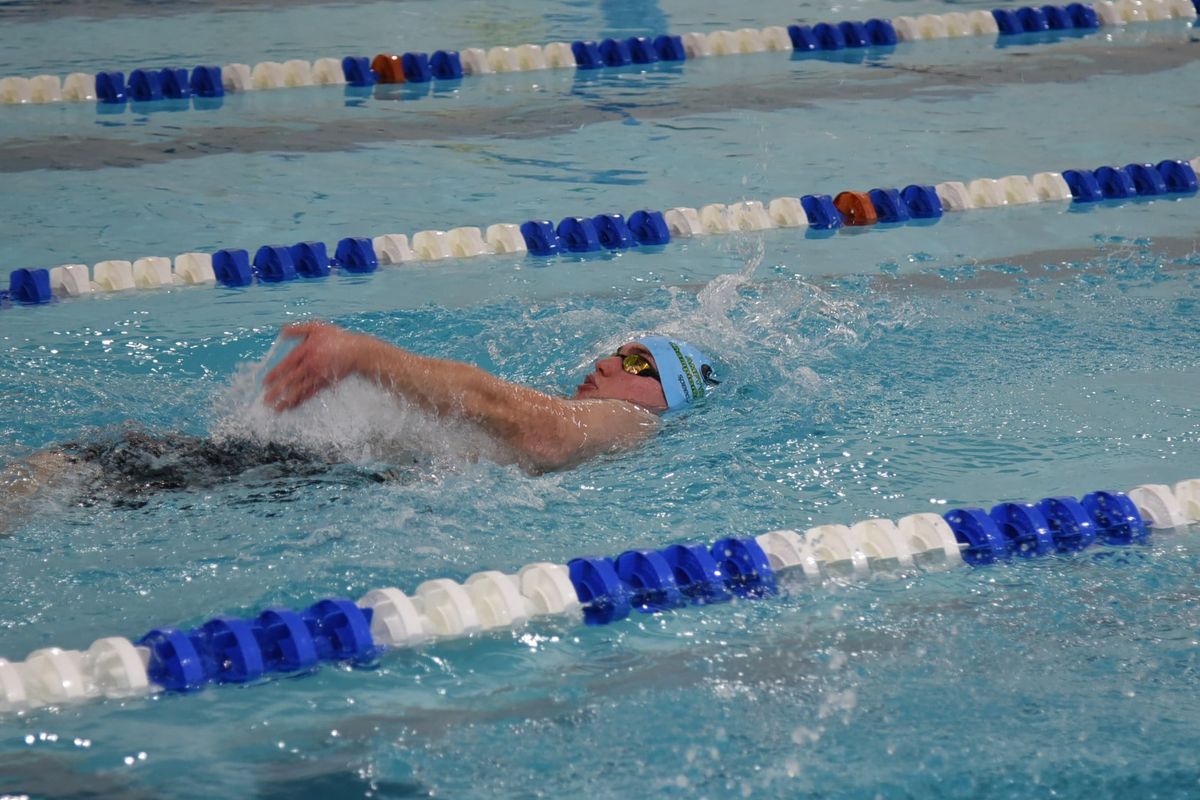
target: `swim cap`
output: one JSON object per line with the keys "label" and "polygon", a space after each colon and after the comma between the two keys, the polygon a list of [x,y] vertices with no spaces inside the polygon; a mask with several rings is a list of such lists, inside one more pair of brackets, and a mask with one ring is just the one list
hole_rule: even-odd
{"label": "swim cap", "polygon": [[706,393],[706,386],[719,383],[713,376],[714,367],[707,356],[686,342],[668,337],[655,335],[634,340],[648,349],[653,357],[658,371],[669,411],[688,406],[703,398]]}

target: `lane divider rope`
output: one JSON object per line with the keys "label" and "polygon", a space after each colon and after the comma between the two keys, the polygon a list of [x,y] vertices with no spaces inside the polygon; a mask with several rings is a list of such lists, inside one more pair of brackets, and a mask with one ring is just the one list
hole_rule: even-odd
{"label": "lane divider rope", "polygon": [[660,248],[677,238],[784,228],[805,228],[832,232],[841,227],[904,223],[914,219],[937,221],[944,213],[1039,202],[1074,202],[1080,204],[1196,194],[1200,156],[1189,161],[1169,159],[1154,164],[1132,163],[1123,167],[1103,166],[1094,170],[1081,169],[943,183],[799,197],[777,197],[766,203],[748,199],[737,203],[636,211],[627,218],[616,213],[523,222],[416,232],[412,237],[398,233],[339,240],[331,254],[323,242],[260,246],[253,252],[234,248],[208,253],[189,252],[171,258],[152,256],[130,260],[105,260],[92,265],[68,264],[46,269],[15,269],[9,275],[9,290],[0,292],[0,308],[49,303],[56,298],[200,284],[237,287],[329,276],[333,270],[348,273],[371,273],[381,265],[522,253],[541,257],[633,248]]}
{"label": "lane divider rope", "polygon": [[1200,522],[1200,478],[1167,485],[1139,485],[1127,493],[1096,491],[1082,497],[1049,497],[1034,503],[1004,502],[990,508],[957,508],[943,514],[919,513],[898,520],[870,519],[851,525],[820,525],[803,532],[776,529],[753,538],[724,538],[712,544],[675,544],[659,550],[629,550],[614,558],[582,556],[565,564],[533,563],[512,574],[495,571],[476,572],[461,583],[441,578],[421,583],[411,596],[394,587],[372,590],[357,601],[326,597],[299,611],[274,606],[250,620],[220,615],[191,630],[156,627],[134,641],[119,636],[101,638],[82,651],[40,647],[18,663],[0,658],[0,714],[106,698],[127,698],[161,692],[188,692],[212,683],[248,683],[279,674],[317,669],[321,662],[365,663],[376,660],[383,651],[523,626],[532,618],[552,616],[574,617],[590,625],[611,624],[636,613],[656,613],[685,606],[721,603],[736,597],[765,598],[778,592],[777,574],[817,583],[832,578],[863,580],[876,573],[893,575],[1080,551],[1094,544],[1122,546],[1146,543],[1152,529],[1178,528]]}
{"label": "lane divider rope", "polygon": [[101,106],[124,105],[127,101],[144,102],[198,98],[196,106],[230,92],[324,85],[371,86],[375,84],[423,83],[489,74],[560,68],[592,69],[685,60],[711,56],[776,52],[810,52],[886,46],[929,39],[991,35],[1003,37],[1059,31],[1086,30],[1150,21],[1197,18],[1200,0],[1100,0],[1093,4],[1073,3],[1063,6],[1026,7],[854,21],[768,27],[594,41],[561,42],[435,52],[379,53],[374,59],[358,56],[261,62],[257,64],[198,65],[190,71],[178,67],[133,69],[127,79],[124,72],[72,73],[63,78],[52,75],[0,77],[0,104],[34,104],[67,101],[98,101]]}

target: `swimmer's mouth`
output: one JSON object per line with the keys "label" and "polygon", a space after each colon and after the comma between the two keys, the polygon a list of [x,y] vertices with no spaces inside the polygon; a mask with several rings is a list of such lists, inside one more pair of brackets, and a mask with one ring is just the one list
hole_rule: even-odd
{"label": "swimmer's mouth", "polygon": [[577,390],[583,390],[587,388],[596,389],[597,387],[594,378],[594,374],[589,374],[577,388]]}

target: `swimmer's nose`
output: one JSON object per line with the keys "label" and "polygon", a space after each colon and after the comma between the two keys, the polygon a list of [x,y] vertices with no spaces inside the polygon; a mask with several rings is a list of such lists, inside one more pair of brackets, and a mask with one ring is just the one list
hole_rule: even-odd
{"label": "swimmer's nose", "polygon": [[615,356],[609,356],[595,361],[596,371],[607,378],[613,373],[614,367],[620,370],[620,359]]}

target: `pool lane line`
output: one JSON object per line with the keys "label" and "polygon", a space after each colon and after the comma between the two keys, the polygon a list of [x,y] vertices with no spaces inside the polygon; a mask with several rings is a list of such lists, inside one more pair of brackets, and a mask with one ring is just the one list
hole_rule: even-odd
{"label": "pool lane line", "polygon": [[886,224],[899,225],[914,220],[936,222],[944,213],[1040,202],[1070,202],[1082,204],[1196,194],[1200,156],[1189,161],[1169,159],[1158,162],[1050,172],[924,185],[842,192],[837,195],[809,195],[740,202],[633,212],[628,218],[616,213],[563,218],[556,224],[547,219],[493,224],[484,229],[468,226],[407,234],[393,233],[366,238],[346,237],[331,249],[321,242],[261,246],[253,251],[229,247],[210,254],[190,251],[171,258],[152,256],[132,260],[104,260],[93,265],[69,264],[50,268],[19,268],[9,273],[9,290],[0,292],[0,311],[18,305],[40,305],[65,297],[204,284],[233,288],[329,276],[333,272],[372,273],[382,266],[503,254],[548,257],[639,247],[660,249],[675,239],[782,228],[811,229],[831,234],[840,228]]}
{"label": "pool lane line", "polygon": [[199,65],[189,70],[177,67],[132,69],[127,80],[124,72],[72,73],[62,79],[56,75],[0,77],[0,105],[95,101],[102,112],[123,107],[127,101],[187,103],[192,98],[197,110],[218,107],[224,93],[337,84],[365,88],[373,85],[454,81],[473,76],[563,68],[585,70],[686,60],[711,56],[783,52],[818,52],[893,46],[898,43],[953,37],[989,36],[1010,37],[1056,32],[1089,31],[1132,23],[1196,18],[1200,0],[1100,0],[1093,4],[1077,3],[924,15],[805,25],[774,26],[687,34],[520,45],[397,54],[380,53],[372,59],[357,55],[313,60],[266,61],[255,64]]}
{"label": "pool lane line", "polygon": [[522,627],[531,619],[556,615],[598,626],[618,622],[636,612],[650,614],[693,605],[719,604],[736,598],[763,599],[778,593],[777,573],[815,584],[831,578],[866,580],[876,573],[892,576],[1077,552],[1098,544],[1124,546],[1146,544],[1151,530],[1177,528],[1200,522],[1200,479],[1188,479],[1174,485],[1138,485],[1127,494],[1098,490],[1078,499],[1060,495],[1032,503],[1004,502],[990,508],[957,508],[940,515],[920,512],[898,520],[870,519],[851,525],[820,525],[803,532],[776,529],[753,538],[723,538],[712,544],[675,544],[659,550],[628,550],[614,558],[582,556],[565,564],[533,563],[510,575],[497,571],[476,572],[460,584],[447,578],[425,581],[410,596],[395,587],[371,590],[356,602],[337,597],[321,599],[301,611],[273,606],[251,620],[220,615],[188,631],[166,626],[152,629],[134,642],[120,636],[98,639],[85,652],[41,647],[18,663],[0,659],[0,714],[109,698],[128,698],[163,692],[190,692],[215,683],[250,683],[281,674],[315,670],[323,662],[374,663],[384,651]]}

